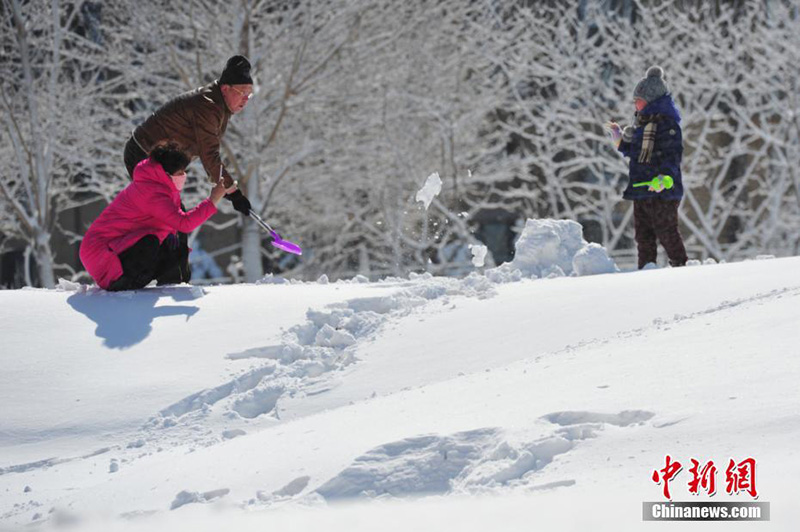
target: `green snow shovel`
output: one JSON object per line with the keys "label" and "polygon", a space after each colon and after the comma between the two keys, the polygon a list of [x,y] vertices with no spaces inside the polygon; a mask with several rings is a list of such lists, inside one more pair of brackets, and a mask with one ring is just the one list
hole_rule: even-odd
{"label": "green snow shovel", "polygon": [[660,175],[653,178],[652,180],[633,184],[633,187],[638,187],[647,186],[651,187],[660,193],[661,190],[673,188],[674,184],[674,180],[672,176],[668,175]]}

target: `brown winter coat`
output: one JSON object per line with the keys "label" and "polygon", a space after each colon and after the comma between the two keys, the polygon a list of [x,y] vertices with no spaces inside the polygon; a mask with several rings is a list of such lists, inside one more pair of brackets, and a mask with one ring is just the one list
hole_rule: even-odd
{"label": "brown winter coat", "polygon": [[[149,154],[156,146],[170,142],[174,143],[192,159],[199,157],[212,184],[219,179],[221,166],[220,143],[231,115],[225,103],[219,84],[215,82],[175,97],[157,110],[142,124],[133,131],[133,139],[145,153]],[[223,166],[222,173],[225,179],[225,186],[229,187],[234,180]]]}

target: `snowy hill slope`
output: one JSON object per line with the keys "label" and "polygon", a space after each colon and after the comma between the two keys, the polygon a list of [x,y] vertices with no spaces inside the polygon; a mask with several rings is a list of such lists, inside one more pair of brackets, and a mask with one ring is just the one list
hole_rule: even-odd
{"label": "snowy hill slope", "polygon": [[[478,274],[460,280],[415,276],[376,283],[292,284],[151,288],[129,295],[80,290],[0,292],[0,313],[3,343],[0,403],[0,528],[44,521],[105,529],[220,529],[220,523],[245,529],[337,529],[486,528],[530,530],[531,515],[569,530],[603,523],[613,529],[641,527],[641,502],[661,500],[661,488],[649,478],[669,454],[687,464],[690,458],[713,459],[723,471],[729,457],[758,459],[760,500],[773,503],[772,523],[754,523],[777,530],[799,515],[786,501],[796,489],[791,479],[800,474],[797,347],[800,342],[800,258],[495,284]],[[672,483],[675,500],[693,500],[683,478]],[[712,500],[752,500],[748,495],[729,496],[722,487]]]}

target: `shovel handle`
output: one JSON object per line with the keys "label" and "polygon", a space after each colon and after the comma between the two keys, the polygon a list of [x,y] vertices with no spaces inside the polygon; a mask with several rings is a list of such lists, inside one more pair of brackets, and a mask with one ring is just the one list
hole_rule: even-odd
{"label": "shovel handle", "polygon": [[249,209],[249,214],[260,226],[272,234],[274,231],[266,222],[251,209],[250,211]]}

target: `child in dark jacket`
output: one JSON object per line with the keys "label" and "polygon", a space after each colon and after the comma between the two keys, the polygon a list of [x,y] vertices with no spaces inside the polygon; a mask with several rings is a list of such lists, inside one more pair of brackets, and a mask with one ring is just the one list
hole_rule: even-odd
{"label": "child in dark jacket", "polygon": [[[678,229],[678,207],[683,194],[681,163],[683,150],[680,124],[681,118],[668,89],[662,67],[654,66],[646,72],[646,77],[639,81],[633,93],[636,110],[634,124],[622,129],[616,122],[610,122],[606,125],[620,152],[629,159],[629,183],[623,194],[623,198],[634,202],[635,239],[637,244],[639,270],[649,263],[656,263],[658,240],[665,249],[671,266],[684,266],[688,260],[682,238]],[[657,183],[645,185],[657,177]],[[663,177],[670,176],[671,180]]]}

